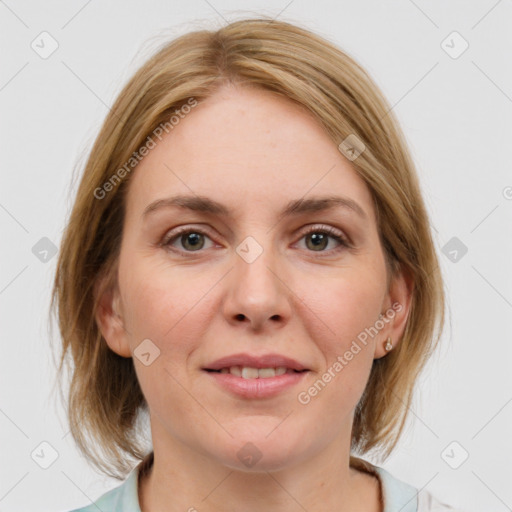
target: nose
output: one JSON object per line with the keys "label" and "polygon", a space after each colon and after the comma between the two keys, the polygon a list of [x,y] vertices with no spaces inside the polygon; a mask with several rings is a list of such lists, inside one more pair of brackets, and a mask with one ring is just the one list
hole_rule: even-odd
{"label": "nose", "polygon": [[290,302],[292,293],[286,284],[287,278],[283,269],[283,265],[279,265],[278,258],[273,251],[265,249],[254,261],[234,253],[234,267],[227,277],[225,284],[225,299],[223,305],[225,318],[235,326],[246,323],[253,331],[280,328],[288,322],[291,315],[291,306]]}

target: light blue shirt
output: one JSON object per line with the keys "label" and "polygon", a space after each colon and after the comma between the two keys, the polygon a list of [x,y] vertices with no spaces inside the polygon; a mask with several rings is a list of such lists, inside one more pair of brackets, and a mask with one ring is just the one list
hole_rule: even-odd
{"label": "light blue shirt", "polygon": [[[416,488],[396,478],[386,470],[380,467],[372,465],[372,472],[380,479],[384,505],[383,512],[442,512],[446,511],[457,512],[456,510],[437,501],[431,494],[426,491],[419,492]],[[127,478],[122,484],[99,497],[94,503],[87,506],[69,512],[141,512],[138,496],[138,475],[141,463],[130,472]]]}

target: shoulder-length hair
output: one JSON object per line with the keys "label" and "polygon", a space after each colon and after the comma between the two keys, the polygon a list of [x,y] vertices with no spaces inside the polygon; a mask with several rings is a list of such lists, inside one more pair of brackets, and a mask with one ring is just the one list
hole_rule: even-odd
{"label": "shoulder-length hair", "polygon": [[[138,70],[119,94],[96,139],[85,166],[76,197],[62,240],[52,294],[51,309],[56,309],[62,343],[58,374],[62,374],[63,364],[67,360],[72,368],[67,399],[67,414],[72,435],[83,455],[105,474],[122,479],[133,468],[126,456],[141,460],[145,455],[137,420],[148,408],[136,376],[132,359],[121,357],[110,350],[95,320],[99,284],[110,286],[116,282],[127,187],[136,162],[130,160],[160,125],[168,126],[171,116],[193,100],[201,101],[209,97],[221,86],[227,83],[263,88],[305,107],[317,118],[337,147],[350,136],[362,142],[366,149],[350,163],[371,191],[375,206],[378,228],[388,267],[388,278],[400,270],[408,274],[413,282],[410,311],[404,333],[397,348],[382,358],[374,360],[367,385],[355,411],[352,433],[352,451],[363,455],[371,450],[388,457],[403,431],[417,378],[439,341],[444,322],[444,294],[441,274],[417,175],[403,135],[389,105],[366,71],[349,56],[329,41],[293,24],[262,18],[235,21],[218,30],[198,30],[179,37],[166,44]],[[99,455],[94,445],[104,452]]]}

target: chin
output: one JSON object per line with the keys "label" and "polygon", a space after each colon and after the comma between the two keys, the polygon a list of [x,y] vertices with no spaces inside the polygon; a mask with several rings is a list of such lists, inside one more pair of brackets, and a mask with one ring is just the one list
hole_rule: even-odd
{"label": "chin", "polygon": [[222,453],[218,453],[217,457],[226,466],[237,471],[257,473],[261,472],[282,470],[297,464],[301,459],[305,457],[303,440],[299,439],[295,440],[286,435],[278,435],[276,431],[267,436],[271,430],[266,430],[259,435],[245,436],[237,436],[230,440],[229,444]]}

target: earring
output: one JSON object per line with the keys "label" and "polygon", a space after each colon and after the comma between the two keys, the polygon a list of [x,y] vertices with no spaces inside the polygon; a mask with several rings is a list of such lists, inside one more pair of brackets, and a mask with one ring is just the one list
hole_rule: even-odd
{"label": "earring", "polygon": [[384,347],[386,351],[388,351],[392,350],[393,346],[390,337],[389,336],[386,342],[385,347]]}

